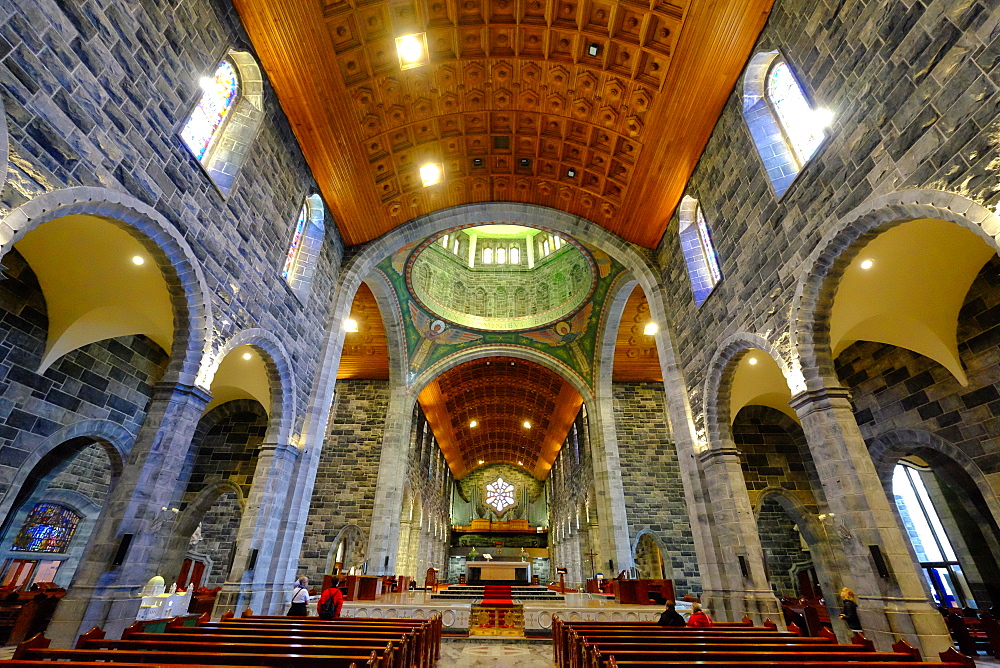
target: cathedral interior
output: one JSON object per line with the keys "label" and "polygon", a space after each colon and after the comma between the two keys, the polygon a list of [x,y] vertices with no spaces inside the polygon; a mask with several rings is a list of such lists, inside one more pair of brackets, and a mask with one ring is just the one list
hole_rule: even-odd
{"label": "cathedral interior", "polygon": [[677,594],[697,597],[717,620],[781,618],[782,600],[822,597],[837,635],[848,636],[836,591],[853,589],[865,631],[881,649],[902,637],[929,653],[952,643],[938,607],[986,610],[1000,603],[1000,10],[993,0],[80,0],[5,0],[0,7],[0,583],[6,593],[48,582],[63,590],[46,635],[65,644],[94,625],[119,632],[137,618],[140,591],[151,577],[218,590],[213,612],[283,614],[294,578],[349,572],[457,582],[477,552],[521,555],[540,579],[582,588],[597,575],[672,580]]}

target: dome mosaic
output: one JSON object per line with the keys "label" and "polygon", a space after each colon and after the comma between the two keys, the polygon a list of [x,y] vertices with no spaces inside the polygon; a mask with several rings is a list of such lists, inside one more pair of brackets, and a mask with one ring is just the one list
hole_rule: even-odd
{"label": "dome mosaic", "polygon": [[564,319],[585,304],[595,290],[597,278],[593,260],[588,251],[572,239],[550,231],[513,225],[488,225],[453,230],[428,239],[415,250],[408,260],[406,275],[410,293],[423,307],[443,320],[466,328],[488,331],[518,331],[540,328]]}

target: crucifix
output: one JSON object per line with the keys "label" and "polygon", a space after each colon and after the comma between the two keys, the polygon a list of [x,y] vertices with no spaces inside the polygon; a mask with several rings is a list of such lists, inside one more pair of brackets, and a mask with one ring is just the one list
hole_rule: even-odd
{"label": "crucifix", "polygon": [[598,553],[592,551],[583,554],[589,557],[591,569],[592,577],[596,577],[596,573],[594,563],[594,558]]}

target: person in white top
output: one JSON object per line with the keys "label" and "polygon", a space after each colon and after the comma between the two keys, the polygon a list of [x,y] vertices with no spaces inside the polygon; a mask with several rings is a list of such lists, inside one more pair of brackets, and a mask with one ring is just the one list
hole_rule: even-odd
{"label": "person in white top", "polygon": [[308,578],[300,575],[291,595],[291,604],[286,616],[300,617],[304,617],[308,616],[307,604],[309,599],[308,582]]}

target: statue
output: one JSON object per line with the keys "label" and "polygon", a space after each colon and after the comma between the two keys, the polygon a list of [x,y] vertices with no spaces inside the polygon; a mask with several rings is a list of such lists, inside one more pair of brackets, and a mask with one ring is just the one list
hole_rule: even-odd
{"label": "statue", "polygon": [[520,550],[520,555],[522,563],[527,561],[528,554],[524,547],[523,546]]}

